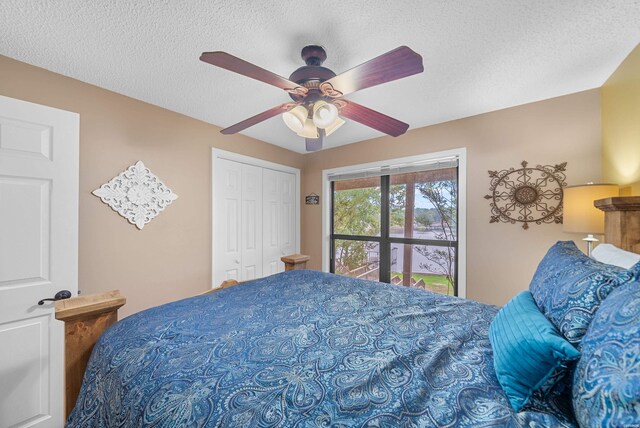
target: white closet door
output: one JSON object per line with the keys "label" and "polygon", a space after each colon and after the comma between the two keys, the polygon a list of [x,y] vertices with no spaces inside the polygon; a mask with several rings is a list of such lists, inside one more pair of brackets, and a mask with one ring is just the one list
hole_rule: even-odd
{"label": "white closet door", "polygon": [[242,200],[241,219],[241,261],[242,268],[241,273],[240,280],[246,281],[262,277],[262,187],[262,181],[263,169],[259,167],[242,164],[242,182],[241,186],[242,190],[241,195]]}
{"label": "white closet door", "polygon": [[279,219],[280,197],[278,190],[278,178],[279,172],[265,168],[263,171],[263,272],[265,276],[271,275],[281,271],[280,267],[281,259],[279,244]]}
{"label": "white closet door", "polygon": [[212,158],[213,166],[213,288],[217,287],[224,281],[231,279],[242,281],[252,280],[284,271],[284,265],[280,257],[298,252],[298,172],[283,172],[277,165],[228,152],[214,150]]}
{"label": "white closet door", "polygon": [[[281,226],[279,235],[280,239],[280,245],[281,255],[287,255],[295,253],[296,245],[296,193],[295,195],[296,183],[294,174],[280,172],[278,185],[280,189],[281,203]],[[281,269],[284,270],[284,264]]]}
{"label": "white closet door", "polygon": [[295,252],[296,232],[295,203],[295,178],[293,174],[266,169],[264,169],[263,174],[264,231],[263,236],[263,272],[265,276],[285,271],[281,257]]}
{"label": "white closet door", "polygon": [[214,284],[218,285],[222,282],[229,279],[241,280],[241,210],[242,202],[241,198],[242,164],[220,158],[216,163],[214,174],[214,184],[215,188],[214,197],[214,214],[215,218],[214,243],[215,271],[213,272]]}

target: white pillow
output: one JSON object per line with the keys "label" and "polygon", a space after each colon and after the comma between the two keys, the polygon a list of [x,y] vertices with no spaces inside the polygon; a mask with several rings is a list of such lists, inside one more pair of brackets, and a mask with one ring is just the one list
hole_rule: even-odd
{"label": "white pillow", "polygon": [[591,254],[591,257],[597,261],[608,264],[614,265],[625,269],[629,269],[639,262],[640,262],[640,254],[638,254],[623,250],[611,244],[598,244]]}

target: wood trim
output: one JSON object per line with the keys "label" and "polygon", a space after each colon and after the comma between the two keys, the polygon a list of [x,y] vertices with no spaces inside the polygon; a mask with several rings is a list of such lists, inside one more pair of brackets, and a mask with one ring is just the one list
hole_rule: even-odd
{"label": "wood trim", "polygon": [[80,296],[57,301],[55,305],[55,313],[56,319],[67,322],[79,318],[96,315],[105,312],[116,311],[126,303],[126,299],[121,295],[119,289],[97,294]]}
{"label": "wood trim", "polygon": [[598,208],[605,212],[610,211],[640,211],[640,196],[630,196],[626,197],[611,197],[598,200],[594,201],[594,205]]}
{"label": "wood trim", "polygon": [[88,361],[94,346],[100,336],[106,329],[117,321],[117,310],[126,303],[126,299],[120,294],[119,289],[103,293],[76,297],[68,299],[57,301],[55,307],[55,318],[65,322],[65,413],[67,417],[75,405],[80,389]]}
{"label": "wood trim", "polygon": [[594,205],[605,213],[605,242],[612,244],[624,250],[640,253],[640,196],[632,196],[630,197],[614,197],[602,199],[594,201]]}
{"label": "wood trim", "polygon": [[298,254],[292,254],[294,255],[284,256],[280,259],[285,263],[285,271],[298,270],[306,269],[306,264],[309,259],[310,261],[310,256],[306,255]]}

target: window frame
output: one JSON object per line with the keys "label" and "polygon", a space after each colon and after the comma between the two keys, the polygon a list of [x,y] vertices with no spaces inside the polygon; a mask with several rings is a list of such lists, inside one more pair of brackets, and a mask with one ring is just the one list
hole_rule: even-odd
{"label": "window frame", "polygon": [[[411,245],[422,245],[452,247],[456,248],[456,284],[454,284],[454,293],[459,297],[466,297],[466,148],[462,148],[421,155],[323,170],[323,196],[322,215],[323,219],[322,232],[322,270],[326,272],[333,272],[334,249],[333,240],[359,240],[379,243],[380,260],[391,259],[391,243]],[[330,175],[344,174],[369,168],[385,168],[395,164],[423,163],[451,157],[455,155],[458,159],[458,180],[457,241],[435,240],[389,236],[389,197],[390,175],[381,176],[381,227],[380,236],[364,236],[333,234],[333,182],[328,180]],[[384,269],[381,262],[379,277],[380,281],[389,282],[390,278],[390,269]]]}

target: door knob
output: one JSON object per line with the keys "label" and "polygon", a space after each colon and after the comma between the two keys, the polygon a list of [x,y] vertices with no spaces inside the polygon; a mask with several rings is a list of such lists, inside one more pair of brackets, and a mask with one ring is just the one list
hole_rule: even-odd
{"label": "door knob", "polygon": [[235,264],[240,264],[240,260],[236,259],[235,262]]}
{"label": "door knob", "polygon": [[55,294],[54,298],[47,298],[43,299],[38,302],[38,305],[43,305],[47,301],[56,301],[70,298],[71,296],[71,292],[67,290],[62,290]]}

